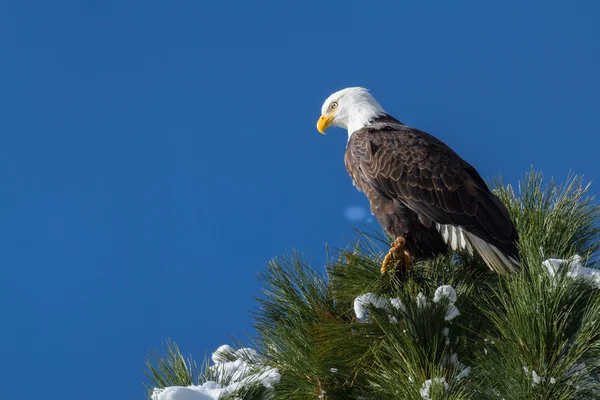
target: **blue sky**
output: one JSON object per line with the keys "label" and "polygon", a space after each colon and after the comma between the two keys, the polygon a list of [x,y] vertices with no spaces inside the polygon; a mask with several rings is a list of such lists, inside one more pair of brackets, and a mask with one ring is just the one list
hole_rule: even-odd
{"label": "blue sky", "polygon": [[[488,178],[501,171],[513,183],[531,166],[562,179],[570,170],[598,180],[598,119],[600,84],[600,3],[596,2],[390,2],[289,2],[113,1],[3,2],[0,6],[0,172],[2,176],[0,278],[0,373],[4,397],[81,399],[80,391],[91,389],[85,399],[142,399],[143,358],[169,336],[197,357],[251,331],[253,299],[260,291],[256,276],[269,259],[297,247],[318,265],[324,264],[324,244],[345,245],[352,222],[347,217],[368,203],[353,187],[342,162],[347,133],[332,128],[324,138],[314,129],[323,100],[332,92],[347,86],[367,86],[391,114],[444,140]],[[52,390],[65,384],[60,395]]]}

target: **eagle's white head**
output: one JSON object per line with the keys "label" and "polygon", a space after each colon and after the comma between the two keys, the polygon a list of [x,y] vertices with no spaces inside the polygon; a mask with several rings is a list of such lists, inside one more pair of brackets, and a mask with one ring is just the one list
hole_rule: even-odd
{"label": "eagle's white head", "polygon": [[366,126],[375,118],[385,114],[385,110],[382,107],[369,92],[367,89],[359,87],[350,87],[339,91],[329,96],[322,106],[322,114],[317,123],[317,128],[320,133],[324,134],[326,129],[330,126],[335,126],[347,129],[349,137],[357,130]]}

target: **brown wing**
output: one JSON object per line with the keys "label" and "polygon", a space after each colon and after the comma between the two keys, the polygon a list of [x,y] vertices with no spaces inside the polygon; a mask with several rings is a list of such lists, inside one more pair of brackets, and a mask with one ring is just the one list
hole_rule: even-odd
{"label": "brown wing", "polygon": [[419,215],[419,219],[426,225],[431,222],[459,226],[500,249],[510,256],[516,257],[517,253],[515,243],[519,238],[506,209],[500,201],[489,189],[476,170],[442,142],[425,132],[399,124],[377,124],[354,132],[349,140],[346,155],[346,165],[358,188],[363,191],[372,202],[372,207],[386,207],[394,198]]}

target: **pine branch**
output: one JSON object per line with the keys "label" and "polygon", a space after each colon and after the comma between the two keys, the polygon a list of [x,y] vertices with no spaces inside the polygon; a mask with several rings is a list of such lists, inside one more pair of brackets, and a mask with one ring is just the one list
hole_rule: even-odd
{"label": "pine branch", "polygon": [[145,385],[150,394],[154,388],[162,388],[172,386],[187,386],[195,384],[198,382],[199,371],[195,361],[190,357],[186,360],[182,355],[177,344],[167,338],[162,355],[157,351],[151,351],[148,357],[145,361],[146,369],[145,374],[150,382]]}

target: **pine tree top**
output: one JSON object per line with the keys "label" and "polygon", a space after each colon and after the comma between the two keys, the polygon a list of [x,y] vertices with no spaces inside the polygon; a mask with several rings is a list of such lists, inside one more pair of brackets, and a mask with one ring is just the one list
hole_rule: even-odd
{"label": "pine tree top", "polygon": [[[596,285],[600,278],[596,273],[600,208],[587,193],[589,186],[580,177],[570,176],[564,184],[545,183],[541,173],[532,171],[522,181],[517,190],[497,179],[496,192],[507,207],[520,234],[521,272],[507,276],[499,276],[490,271],[480,259],[451,253],[435,260],[416,264],[407,271],[380,274],[379,267],[389,239],[376,232],[356,232],[356,239],[346,248],[333,251],[323,272],[306,262],[298,252],[272,260],[260,275],[264,290],[254,315],[258,336],[253,341],[260,358],[244,365],[246,375],[238,373],[239,380],[277,370],[278,378],[265,383],[258,379],[236,387],[234,392],[220,392],[223,398],[334,399],[553,399],[600,398],[599,364],[600,336],[600,292]],[[170,343],[166,359],[156,355],[148,364],[150,387],[218,385],[222,388],[229,387],[234,380],[215,373],[216,362],[207,362],[198,370],[193,362],[184,360],[175,345]],[[159,392],[153,398],[162,400]]]}

